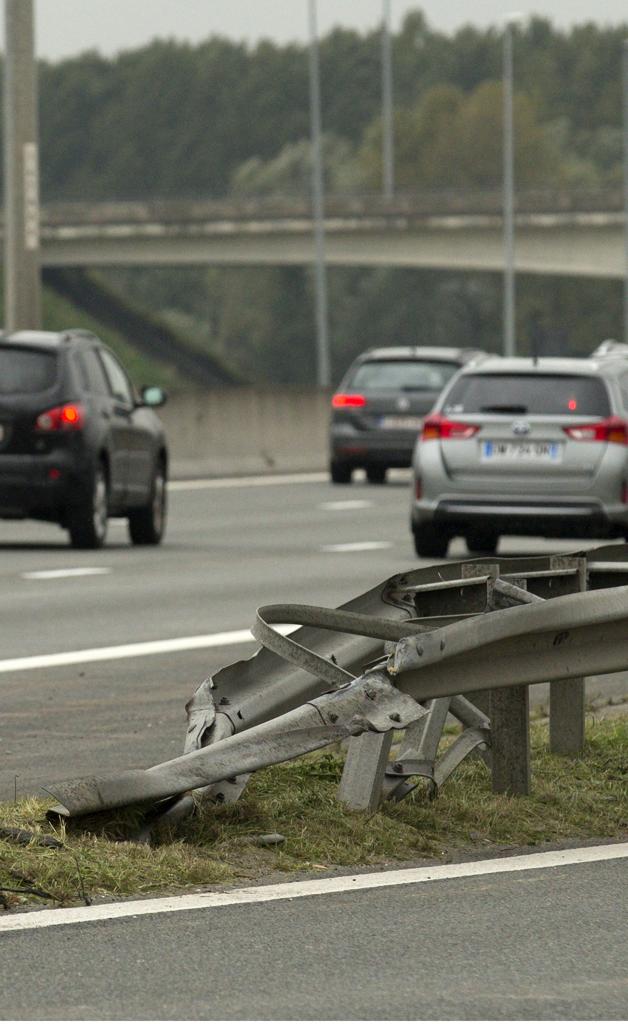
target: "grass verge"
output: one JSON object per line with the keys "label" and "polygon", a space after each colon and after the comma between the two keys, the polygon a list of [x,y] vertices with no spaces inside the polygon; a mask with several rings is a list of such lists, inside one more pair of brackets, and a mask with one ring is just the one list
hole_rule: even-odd
{"label": "grass verge", "polygon": [[[342,769],[342,757],[330,752],[257,772],[238,804],[205,808],[198,816],[159,836],[154,847],[119,840],[135,823],[129,815],[113,818],[90,833],[73,826],[55,830],[44,819],[47,803],[33,799],[0,805],[0,826],[26,829],[38,836],[53,835],[64,844],[61,848],[42,847],[32,840],[26,847],[0,837],[0,889],[30,889],[46,895],[0,891],[0,904],[9,909],[30,904],[41,906],[81,902],[85,898],[137,896],[265,878],[277,873],[320,872],[339,866],[370,866],[428,858],[450,859],[467,850],[494,852],[524,846],[594,838],[619,838],[628,834],[628,717],[588,722],[585,751],[576,758],[553,757],[547,750],[547,725],[532,725],[533,791],[528,799],[492,795],[489,775],[480,759],[464,763],[432,803],[420,787],[400,804],[385,804],[377,814],[346,813],[335,796]],[[286,838],[280,846],[262,847],[256,843],[261,834],[279,833]]]}

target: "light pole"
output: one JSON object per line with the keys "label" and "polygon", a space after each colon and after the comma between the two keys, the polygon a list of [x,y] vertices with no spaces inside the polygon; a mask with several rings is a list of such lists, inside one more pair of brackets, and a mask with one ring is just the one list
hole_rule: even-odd
{"label": "light pole", "polygon": [[383,0],[382,39],[382,163],[383,171],[382,182],[384,199],[391,200],[394,193],[394,153],[393,130],[393,94],[391,47],[391,0]]}
{"label": "light pole", "polygon": [[316,0],[308,0],[309,14],[309,41],[310,117],[312,164],[312,207],[315,249],[314,269],[315,277],[315,304],[317,351],[317,380],[320,387],[328,387],[330,382],[330,370],[328,328],[328,310],[325,253],[324,198],[321,119],[320,79]]}
{"label": "light pole", "polygon": [[521,15],[511,13],[506,20],[503,37],[503,244],[504,266],[503,293],[503,355],[510,358],[516,354],[515,329],[515,277],[514,254],[514,140],[513,115],[513,24],[521,19]]}
{"label": "light pole", "polygon": [[623,205],[624,211],[624,290],[623,307],[624,329],[624,342],[628,345],[628,38],[623,41],[622,57],[623,83],[623,181],[624,201]]}
{"label": "light pole", "polygon": [[4,80],[4,207],[5,225],[4,258],[5,330],[12,331],[18,329],[37,329],[41,325],[38,154],[36,68],[34,54],[34,31],[33,0],[5,0],[6,46]]}

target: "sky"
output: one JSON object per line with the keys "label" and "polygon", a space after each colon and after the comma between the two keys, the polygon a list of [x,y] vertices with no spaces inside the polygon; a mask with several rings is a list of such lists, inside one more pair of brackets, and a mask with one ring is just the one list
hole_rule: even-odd
{"label": "sky", "polygon": [[[53,61],[91,49],[97,49],[105,55],[139,47],[156,38],[175,38],[195,43],[216,33],[252,44],[267,37],[281,44],[293,41],[306,42],[308,31],[307,0],[35,0],[37,55]],[[469,22],[482,27],[503,24],[505,15],[515,11],[524,15],[541,14],[563,27],[586,21],[608,24],[628,23],[628,0],[472,0],[422,0],[390,0],[393,28],[397,29],[408,11],[422,8],[431,26],[449,32]],[[317,0],[319,32],[324,34],[337,24],[364,32],[381,22],[383,0]]]}

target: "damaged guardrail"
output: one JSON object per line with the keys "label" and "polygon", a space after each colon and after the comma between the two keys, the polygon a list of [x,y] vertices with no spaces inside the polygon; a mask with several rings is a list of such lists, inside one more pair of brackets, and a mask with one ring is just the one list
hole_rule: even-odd
{"label": "damaged guardrail", "polygon": [[[153,767],[66,781],[49,787],[60,803],[50,813],[76,817],[140,802],[153,807],[153,815],[170,821],[189,813],[196,800],[231,801],[238,798],[252,772],[347,739],[350,745],[338,796],[351,808],[375,808],[382,799],[401,799],[426,777],[433,795],[462,760],[477,750],[492,766],[494,789],[524,794],[529,788],[528,685],[550,680],[550,733],[553,750],[575,753],[582,745],[584,714],[584,676],[628,669],[628,545],[614,545],[577,555],[447,563],[397,575],[338,609],[286,604],[260,608],[252,631],[263,647],[250,659],[230,665],[202,683],[188,704],[188,728],[183,755]],[[462,732],[439,758],[439,745],[448,715],[460,721]],[[399,752],[389,760],[394,734],[404,731]],[[289,635],[273,628],[281,623],[301,627]]]}

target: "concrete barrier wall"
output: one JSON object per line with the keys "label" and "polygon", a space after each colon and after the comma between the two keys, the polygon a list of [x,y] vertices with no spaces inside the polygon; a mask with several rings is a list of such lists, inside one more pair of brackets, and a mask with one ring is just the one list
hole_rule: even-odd
{"label": "concrete barrier wall", "polygon": [[321,391],[233,389],[232,388],[172,396],[159,413],[167,432],[171,459],[171,476],[181,478],[202,475],[230,475],[324,469],[327,463],[329,408],[329,394]]}

